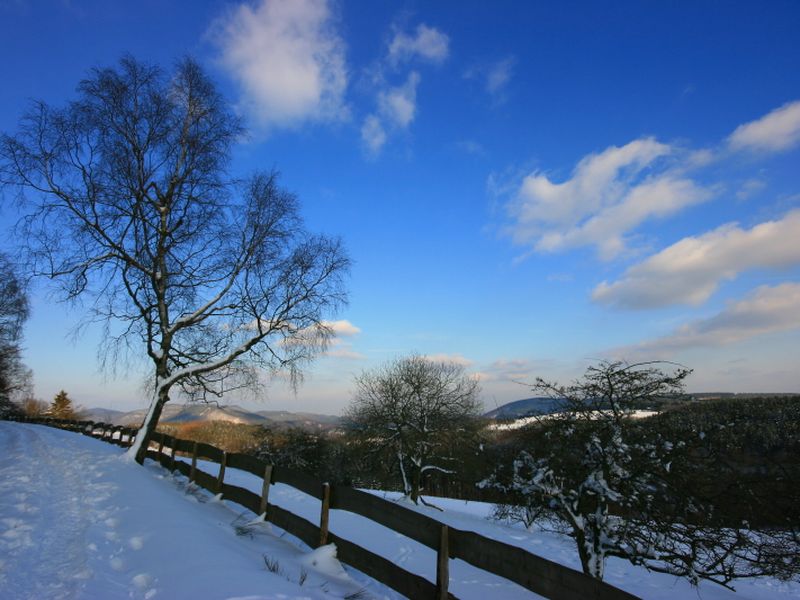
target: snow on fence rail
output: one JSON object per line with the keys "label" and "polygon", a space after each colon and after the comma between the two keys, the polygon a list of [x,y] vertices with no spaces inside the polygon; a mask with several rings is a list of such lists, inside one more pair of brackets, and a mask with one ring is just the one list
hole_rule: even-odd
{"label": "snow on fence rail", "polygon": [[[271,523],[295,536],[312,548],[329,543],[336,543],[338,559],[409,598],[455,598],[448,590],[449,559],[460,559],[478,568],[510,580],[544,597],[559,600],[578,598],[597,600],[637,600],[636,596],[565,566],[530,553],[523,549],[470,532],[450,527],[432,518],[376,496],[344,485],[331,485],[300,471],[272,465],[249,455],[225,452],[212,445],[181,439],[158,432],[153,434],[147,455],[167,469],[179,471],[196,484],[265,518]],[[433,549],[437,554],[437,582],[431,582],[356,544],[338,536],[328,530],[328,514],[330,509],[349,511],[377,523]],[[87,421],[23,418],[18,420],[48,425],[81,433],[122,446],[132,445],[137,429]],[[319,524],[315,524],[283,508],[269,503],[270,483],[286,484],[321,501]],[[225,469],[240,469],[263,479],[261,495],[241,487],[225,483]],[[198,459],[220,464],[217,474],[207,473],[198,467]],[[192,461],[175,460],[177,452]]]}

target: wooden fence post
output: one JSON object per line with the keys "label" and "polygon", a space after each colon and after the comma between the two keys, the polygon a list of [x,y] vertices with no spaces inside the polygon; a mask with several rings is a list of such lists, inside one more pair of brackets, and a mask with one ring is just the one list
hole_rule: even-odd
{"label": "wooden fence post", "polygon": [[174,437],[173,439],[173,443],[171,448],[170,463],[170,471],[174,471],[175,469],[175,458],[177,441]]}
{"label": "wooden fence post", "polygon": [[162,434],[159,442],[158,451],[158,459],[159,465],[161,462],[161,455],[163,450],[164,442],[164,434]]}
{"label": "wooden fence post", "polygon": [[259,515],[264,515],[266,519],[267,508],[269,493],[271,482],[272,470],[273,468],[271,464],[266,465],[263,477],[262,491],[260,505]]}
{"label": "wooden fence post", "polygon": [[198,442],[194,440],[193,446],[192,459],[190,472],[190,476],[189,478],[191,482],[195,481],[196,470],[197,464],[198,446]]}
{"label": "wooden fence post", "polygon": [[328,540],[329,518],[330,496],[330,483],[324,483],[322,487],[322,501],[320,519],[320,539],[319,546],[326,545]]}
{"label": "wooden fence post", "polygon": [[224,480],[225,471],[227,459],[227,452],[223,452],[223,454],[217,479],[216,486],[216,494],[220,494],[222,491],[222,487]]}
{"label": "wooden fence post", "polygon": [[448,527],[442,524],[441,531],[439,548],[437,556],[437,576],[436,580],[437,586],[437,600],[446,600],[448,597],[449,575],[449,552]]}

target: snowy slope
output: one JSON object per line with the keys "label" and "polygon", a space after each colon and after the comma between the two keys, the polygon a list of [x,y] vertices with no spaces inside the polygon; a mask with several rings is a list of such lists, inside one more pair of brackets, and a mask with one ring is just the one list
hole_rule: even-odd
{"label": "snowy slope", "polygon": [[[743,580],[735,584],[737,593],[715,584],[705,583],[693,589],[686,580],[663,574],[649,572],[620,559],[610,558],[607,563],[606,582],[649,600],[773,600],[800,599],[800,583],[784,583],[771,579]],[[533,553],[579,570],[580,564],[574,544],[570,539],[548,532],[528,531],[521,527],[501,524],[488,518],[492,508],[490,504],[448,499],[430,498],[436,508],[412,505],[409,501],[406,506],[459,529],[474,531],[490,538],[521,547]],[[405,569],[435,581],[435,552],[427,547],[355,514],[339,510],[330,510],[330,531],[394,562]],[[450,564],[450,592],[462,600],[517,599],[539,597],[529,591],[507,580],[476,568],[458,559]],[[286,485],[276,484],[270,493],[270,501],[315,523],[319,516],[319,501]],[[225,481],[260,493],[261,480],[252,474],[230,469],[226,474]],[[373,492],[389,499],[400,501],[400,493]],[[215,474],[219,466],[207,464],[200,468]]]}
{"label": "snowy slope", "polygon": [[[0,599],[95,598],[207,598],[260,600],[270,598],[334,598],[354,594],[361,599],[398,597],[392,591],[354,571],[341,572],[328,546],[312,553],[292,537],[265,523],[248,527],[245,535],[235,535],[234,526],[244,524],[254,517],[236,505],[212,500],[206,492],[187,489],[185,478],[171,475],[151,464],[145,468],[121,460],[121,449],[83,436],[39,426],[0,422]],[[800,583],[787,584],[767,579],[739,582],[738,594],[709,583],[693,589],[683,580],[649,572],[612,558],[607,569],[607,581],[644,598],[658,600],[735,600],[800,599]],[[416,509],[460,529],[472,530],[576,568],[578,564],[571,541],[555,535],[502,525],[486,519],[490,505],[434,498],[443,511],[422,507]],[[355,514],[333,509],[330,519],[331,531],[388,558],[405,569],[435,580],[435,555],[434,551]],[[465,600],[533,598],[532,592],[459,561],[451,561],[451,592]],[[272,487],[270,501],[314,522],[319,518],[319,501],[280,483]],[[260,478],[229,468],[225,481],[260,493]],[[215,474],[219,466],[201,463],[201,468]],[[265,554],[279,573],[265,570]]]}
{"label": "snowy slope", "polygon": [[[189,493],[182,483],[155,466],[144,468],[121,459],[122,450],[105,443],[72,433],[35,425],[0,422],[0,596],[3,600],[90,599],[220,599],[335,598],[358,592],[365,587],[337,570],[342,567],[322,549],[312,554],[272,532],[268,525],[259,526],[246,535],[237,535],[233,525],[245,523],[237,512],[203,494]],[[265,569],[265,554],[279,574]],[[367,583],[380,595],[381,585]],[[315,572],[313,561],[324,573]],[[297,583],[308,573],[302,586]]]}

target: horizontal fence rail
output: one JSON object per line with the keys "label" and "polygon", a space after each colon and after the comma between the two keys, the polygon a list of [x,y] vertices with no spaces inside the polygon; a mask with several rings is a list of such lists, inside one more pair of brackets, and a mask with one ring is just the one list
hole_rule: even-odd
{"label": "horizontal fence rail", "polygon": [[[452,528],[432,518],[372,494],[342,485],[330,485],[304,472],[269,464],[250,455],[226,452],[209,444],[180,439],[160,432],[153,432],[146,456],[169,470],[176,470],[199,486],[243,507],[296,537],[312,548],[329,543],[336,544],[338,559],[409,598],[455,599],[448,589],[450,559],[459,559],[476,567],[504,578],[542,596],[556,600],[586,599],[595,600],[639,600],[636,596],[585,574],[517,547],[485,537],[477,533]],[[329,509],[344,510],[368,519],[429,547],[437,553],[437,579],[435,583],[403,569],[392,562],[328,530]],[[74,431],[125,447],[133,444],[138,429],[102,423],[54,419],[18,418],[19,421],[37,423]],[[319,500],[321,504],[319,525],[268,502],[270,484],[283,483]],[[226,469],[243,470],[263,480],[262,494],[224,482]],[[198,459],[220,465],[217,473],[209,473],[198,468]],[[178,453],[192,462],[175,459]]]}

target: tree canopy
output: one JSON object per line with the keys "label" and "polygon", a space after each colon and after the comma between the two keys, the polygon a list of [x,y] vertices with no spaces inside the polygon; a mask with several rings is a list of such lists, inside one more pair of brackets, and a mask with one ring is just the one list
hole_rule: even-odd
{"label": "tree canopy", "polygon": [[29,372],[22,363],[20,346],[23,325],[29,314],[28,301],[23,282],[16,271],[15,266],[5,254],[0,253],[0,414],[12,411],[12,399],[17,392],[23,391],[29,380]]}
{"label": "tree canopy", "polygon": [[276,172],[259,172],[243,180],[230,176],[231,149],[244,135],[243,125],[196,62],[185,58],[170,73],[125,56],[116,68],[96,68],[78,86],[78,99],[59,109],[38,101],[21,120],[18,133],[0,139],[0,171],[4,183],[18,188],[26,213],[21,233],[27,241],[33,273],[55,281],[65,299],[88,299],[92,317],[106,324],[106,343],[100,354],[110,366],[125,353],[150,359],[153,402],[132,451],[142,460],[144,443],[155,427],[163,407],[176,389],[194,399],[221,394],[257,381],[259,369],[288,372],[295,381],[303,366],[323,349],[333,333],[326,320],[347,300],[343,280],[350,262],[340,240],[307,232],[301,219],[297,197],[279,186]]}
{"label": "tree canopy", "polygon": [[465,374],[463,367],[454,363],[433,361],[419,355],[412,355],[363,373],[356,380],[356,392],[346,414],[350,430],[369,443],[372,452],[380,458],[383,466],[396,472],[402,484],[404,493],[416,503],[420,496],[422,474],[431,470],[452,472],[454,448],[475,439],[479,426],[480,406],[478,381]]}

